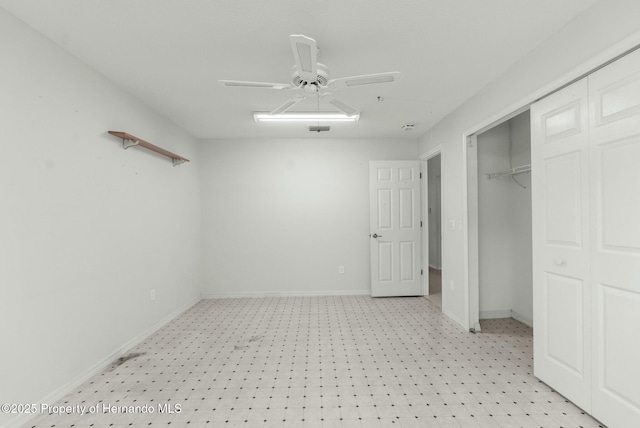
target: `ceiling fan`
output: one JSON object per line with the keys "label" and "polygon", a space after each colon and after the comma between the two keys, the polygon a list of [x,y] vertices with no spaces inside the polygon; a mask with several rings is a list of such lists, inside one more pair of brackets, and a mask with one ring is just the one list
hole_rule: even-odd
{"label": "ceiling fan", "polygon": [[303,35],[290,35],[290,42],[295,62],[294,70],[291,83],[275,83],[228,80],[218,81],[225,86],[232,87],[243,87],[288,90],[298,90],[297,94],[287,101],[270,112],[271,115],[282,114],[310,96],[316,96],[330,104],[345,114],[349,116],[359,113],[358,109],[343,102],[332,95],[330,90],[337,90],[357,86],[395,82],[402,78],[402,74],[398,72],[392,72],[355,76],[329,80],[329,70],[325,65],[317,62],[318,48],[315,40]]}

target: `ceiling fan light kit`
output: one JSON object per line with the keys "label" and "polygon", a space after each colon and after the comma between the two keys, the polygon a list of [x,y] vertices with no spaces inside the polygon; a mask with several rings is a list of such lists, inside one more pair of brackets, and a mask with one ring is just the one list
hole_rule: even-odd
{"label": "ceiling fan light kit", "polygon": [[349,115],[335,112],[295,112],[274,114],[266,112],[257,112],[253,114],[255,122],[355,122],[359,121],[360,114]]}
{"label": "ceiling fan light kit", "polygon": [[[336,122],[355,122],[359,120],[359,109],[348,104],[334,97],[331,91],[357,86],[396,82],[402,78],[402,74],[398,72],[390,72],[333,79],[329,79],[329,71],[326,66],[317,62],[318,48],[315,40],[303,35],[289,35],[290,42],[295,64],[291,83],[273,83],[246,81],[224,80],[219,81],[223,86],[234,87],[263,88],[285,90],[295,90],[299,92],[288,100],[268,113],[254,113],[254,121],[259,122],[306,122],[310,121],[323,122],[327,121]],[[286,114],[285,113],[307,98],[316,96],[318,100],[318,107],[321,100],[326,102],[341,112],[322,112]]]}

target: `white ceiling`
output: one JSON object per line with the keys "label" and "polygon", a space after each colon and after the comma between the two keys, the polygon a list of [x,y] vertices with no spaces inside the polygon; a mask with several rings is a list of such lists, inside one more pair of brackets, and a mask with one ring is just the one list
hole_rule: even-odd
{"label": "white ceiling", "polygon": [[[198,138],[314,137],[302,124],[258,124],[253,121],[252,111],[269,111],[291,97],[291,92],[267,89],[227,88],[215,83],[220,79],[290,83],[293,61],[288,38],[289,34],[303,34],[316,39],[320,49],[319,60],[330,68],[330,78],[400,70],[405,77],[400,83],[351,88],[334,93],[337,97],[361,110],[360,123],[334,125],[329,133],[318,134],[324,138],[416,138],[597,0],[161,0],[0,0],[2,7]],[[306,100],[299,110],[315,108],[315,100]],[[405,123],[417,124],[413,132],[401,131]]]}

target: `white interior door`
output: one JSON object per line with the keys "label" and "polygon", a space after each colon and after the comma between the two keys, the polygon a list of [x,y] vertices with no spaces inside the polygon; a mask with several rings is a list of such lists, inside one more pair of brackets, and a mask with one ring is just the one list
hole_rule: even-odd
{"label": "white interior door", "polygon": [[420,170],[418,161],[370,161],[370,246],[371,268],[371,293],[372,297],[391,296],[409,296],[422,295],[421,277],[420,212]]}
{"label": "white interior door", "polygon": [[591,265],[593,293],[592,326],[594,333],[592,358],[594,363],[593,378],[593,415],[610,427],[640,427],[640,272],[640,52],[636,51],[589,76],[591,197],[592,202]]}
{"label": "white interior door", "polygon": [[591,296],[589,258],[589,218],[588,121],[587,81],[584,79],[536,103],[531,107],[532,147],[532,201],[533,267],[534,363],[535,375],[585,410],[591,411],[591,343],[590,306]]}

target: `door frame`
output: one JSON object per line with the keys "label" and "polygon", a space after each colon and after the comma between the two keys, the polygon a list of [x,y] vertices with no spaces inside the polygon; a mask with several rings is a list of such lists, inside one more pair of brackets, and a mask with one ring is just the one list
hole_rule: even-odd
{"label": "door frame", "polygon": [[[421,194],[422,198],[421,209],[422,235],[421,233],[422,249],[422,265],[423,273],[422,286],[423,296],[429,296],[429,243],[428,210],[428,161],[436,156],[440,155],[441,169],[442,171],[442,145],[440,144],[420,155],[418,159],[420,162],[420,168],[422,176],[421,185]],[[441,269],[444,270],[443,261],[441,256]],[[442,221],[444,217],[441,214],[441,231],[442,229]],[[442,188],[442,180],[443,174],[441,174],[441,190]],[[442,214],[442,200],[440,206]]]}
{"label": "door frame", "polygon": [[463,181],[464,188],[463,193],[464,215],[463,220],[464,264],[468,295],[466,312],[468,313],[468,330],[475,332],[481,332],[480,320],[479,277],[479,206],[478,179],[477,175],[478,167],[477,163],[478,147],[477,136],[497,126],[530,109],[529,104],[488,125],[467,137],[463,150],[464,154]]}
{"label": "door frame", "polygon": [[462,167],[462,202],[463,266],[465,319],[461,320],[464,328],[470,331],[475,331],[479,326],[479,286],[477,264],[477,209],[475,221],[469,214],[469,198],[467,144],[478,135],[500,124],[529,109],[532,104],[541,99],[568,86],[624,56],[640,48],[640,32],[637,32],[618,43],[610,47],[558,78],[521,98],[507,107],[467,128],[458,144],[462,147],[461,153]]}

